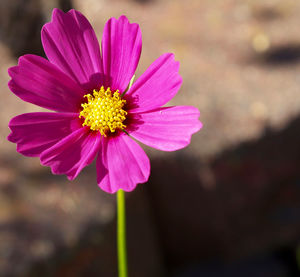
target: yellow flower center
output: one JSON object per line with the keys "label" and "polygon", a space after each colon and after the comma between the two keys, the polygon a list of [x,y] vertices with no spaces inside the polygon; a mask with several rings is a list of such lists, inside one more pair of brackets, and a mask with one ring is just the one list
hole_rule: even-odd
{"label": "yellow flower center", "polygon": [[111,88],[104,89],[103,85],[99,91],[95,90],[93,91],[93,95],[89,94],[83,96],[87,98],[87,103],[80,104],[83,109],[80,113],[79,118],[83,117],[85,118],[84,122],[81,126],[89,126],[91,130],[95,131],[99,131],[102,135],[106,136],[110,132],[114,133],[118,129],[123,129],[127,127],[122,123],[126,118],[127,112],[121,108],[126,104],[126,100],[120,98],[120,94],[117,89],[113,94],[110,89]]}

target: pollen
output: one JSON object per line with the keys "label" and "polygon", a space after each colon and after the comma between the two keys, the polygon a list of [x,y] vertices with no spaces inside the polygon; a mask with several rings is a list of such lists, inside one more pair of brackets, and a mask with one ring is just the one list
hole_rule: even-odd
{"label": "pollen", "polygon": [[101,135],[106,136],[110,133],[114,133],[118,129],[122,130],[127,127],[123,123],[126,118],[127,112],[123,108],[126,103],[126,100],[122,99],[118,91],[112,92],[110,88],[104,89],[103,85],[99,91],[95,90],[94,89],[93,94],[87,94],[83,97],[87,98],[87,102],[81,104],[82,110],[80,113],[79,118],[84,118],[83,126],[89,126],[91,130],[95,131],[99,131]]}

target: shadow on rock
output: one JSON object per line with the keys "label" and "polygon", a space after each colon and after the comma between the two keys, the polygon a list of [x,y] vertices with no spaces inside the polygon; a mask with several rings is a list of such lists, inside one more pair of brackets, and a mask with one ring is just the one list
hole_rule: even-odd
{"label": "shadow on rock", "polygon": [[[154,212],[159,232],[159,237],[164,253],[165,263],[170,270],[186,266],[193,263],[217,261],[230,262],[262,253],[266,253],[272,249],[280,252],[282,247],[287,248],[294,252],[300,233],[300,173],[299,169],[300,161],[300,118],[295,118],[285,129],[278,131],[267,131],[262,137],[252,141],[243,143],[234,148],[229,149],[208,161],[203,161],[185,156],[183,151],[169,154],[167,158],[152,161],[152,173],[150,181],[147,187],[151,208]],[[290,263],[296,264],[295,260]]]}
{"label": "shadow on rock", "polygon": [[263,65],[272,66],[285,66],[289,65],[298,64],[300,61],[300,44],[295,43],[291,43],[289,44],[288,44],[277,46],[272,47],[268,50],[261,54],[259,54],[257,58],[259,63]]}

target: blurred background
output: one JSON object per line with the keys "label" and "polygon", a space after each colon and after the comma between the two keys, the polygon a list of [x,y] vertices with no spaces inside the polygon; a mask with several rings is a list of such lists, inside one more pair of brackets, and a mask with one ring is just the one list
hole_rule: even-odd
{"label": "blurred background", "polygon": [[11,117],[22,113],[42,110],[19,99],[7,89],[8,76],[7,68],[16,64],[18,56],[28,53],[43,55],[40,39],[40,27],[50,19],[53,7],[58,7],[66,11],[72,8],[80,10],[91,22],[100,41],[105,22],[112,16],[127,15],[131,21],[139,23],[143,33],[143,50],[137,77],[163,52],[173,52],[180,62],[183,85],[177,96],[171,101],[170,105],[195,105],[201,112],[202,130],[193,136],[190,146],[177,152],[165,153],[145,147],[146,152],[150,155],[152,168],[149,182],[138,186],[134,192],[127,194],[127,202],[129,269],[131,277],[144,277],[243,276],[282,277],[299,276],[300,250],[300,124],[300,2],[293,0],[185,0],[0,0],[0,233],[0,276],[117,276],[115,229],[115,196],[104,193],[97,187],[95,163],[85,169],[75,181],[69,182],[65,176],[53,176],[49,168],[41,166],[38,158],[25,158],[16,152],[15,145],[5,140],[10,131],[7,126]]}

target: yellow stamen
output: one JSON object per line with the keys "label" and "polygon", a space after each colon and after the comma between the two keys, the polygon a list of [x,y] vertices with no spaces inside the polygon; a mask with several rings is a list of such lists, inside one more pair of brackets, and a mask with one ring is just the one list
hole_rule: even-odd
{"label": "yellow stamen", "polygon": [[89,94],[83,96],[87,98],[87,103],[80,104],[83,109],[80,113],[79,118],[83,117],[85,118],[84,122],[81,126],[89,126],[91,130],[95,131],[99,131],[102,135],[107,136],[108,132],[114,133],[118,129],[123,129],[127,127],[122,123],[126,118],[127,112],[121,108],[126,104],[126,100],[120,98],[120,94],[117,89],[113,94],[110,89],[111,88],[104,89],[103,85],[99,91],[95,90],[93,91],[93,95]]}

